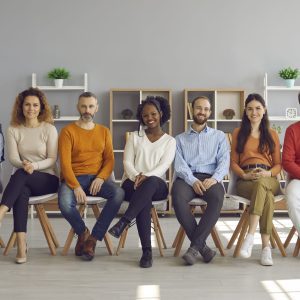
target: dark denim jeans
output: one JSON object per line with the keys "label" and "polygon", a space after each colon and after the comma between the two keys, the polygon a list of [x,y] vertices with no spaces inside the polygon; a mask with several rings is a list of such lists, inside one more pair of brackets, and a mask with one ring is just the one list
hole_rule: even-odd
{"label": "dark denim jeans", "polygon": [[[103,184],[100,190],[96,196],[103,197],[107,200],[96,223],[93,228],[92,235],[96,238],[101,241],[103,238],[111,222],[117,213],[119,209],[124,198],[124,193],[123,189],[117,186],[117,184],[110,180],[106,180]],[[79,235],[83,233],[85,229],[85,224],[80,215],[76,207],[77,203],[74,192],[71,188],[69,188],[65,182],[62,182],[59,189],[58,194],[58,201],[60,209],[63,215],[70,224],[74,230],[77,235]],[[87,195],[90,195],[89,190],[90,185],[96,176],[94,175],[81,175],[76,177],[81,186]]]}

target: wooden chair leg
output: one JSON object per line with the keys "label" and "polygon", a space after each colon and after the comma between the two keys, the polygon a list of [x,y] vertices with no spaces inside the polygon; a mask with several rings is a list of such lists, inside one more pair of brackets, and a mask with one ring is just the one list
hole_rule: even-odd
{"label": "wooden chair leg", "polygon": [[13,232],[12,233],[7,244],[5,249],[3,253],[3,255],[7,255],[8,253],[15,244],[16,242],[16,234],[17,233]]}
{"label": "wooden chair leg", "polygon": [[275,227],[273,223],[272,228],[272,234],[277,245],[280,251],[282,256],[285,257],[286,257],[286,252],[284,247],[282,243]]}
{"label": "wooden chair leg", "polygon": [[249,214],[246,214],[243,223],[241,231],[238,238],[237,244],[234,251],[233,256],[233,257],[237,257],[239,255],[240,249],[244,240],[247,230],[249,226]]}
{"label": "wooden chair leg", "polygon": [[5,248],[5,244],[1,237],[0,238],[0,246],[1,248]]}
{"label": "wooden chair leg", "polygon": [[[73,240],[75,233],[72,227],[69,232],[65,243],[61,254],[64,256],[68,254],[69,249]],[[78,209],[80,215],[82,218],[85,210],[85,206],[84,205],[80,205]]]}
{"label": "wooden chair leg", "polygon": [[293,256],[293,257],[297,257],[299,255],[300,245],[300,240],[298,236],[297,241],[294,249]]}
{"label": "wooden chair leg", "polygon": [[156,213],[155,214],[156,209],[153,207],[151,210],[151,214],[154,227],[154,231],[156,236],[157,243],[159,250],[161,256],[163,257],[162,244],[161,239],[158,228],[158,221]]}
{"label": "wooden chair leg", "polygon": [[160,238],[162,242],[164,249],[167,249],[167,247],[163,234],[160,224],[159,219],[157,212],[157,211],[154,207],[153,215],[154,213],[157,222],[157,226]]}
{"label": "wooden chair leg", "polygon": [[176,248],[176,246],[177,246],[180,234],[180,227],[179,230],[178,230],[175,238],[172,245],[172,248]]}
{"label": "wooden chair leg", "polygon": [[129,226],[127,226],[121,235],[115,254],[116,255],[118,256],[120,252],[121,248],[124,248],[126,239],[127,237]]}
{"label": "wooden chair leg", "polygon": [[186,234],[184,229],[181,225],[180,227],[177,234],[178,236],[178,240],[175,248],[174,255],[176,257],[178,257],[180,253],[182,247]]}
{"label": "wooden chair leg", "polygon": [[64,256],[67,255],[69,250],[74,237],[75,233],[72,227],[69,232],[65,243],[61,254]]}
{"label": "wooden chair leg", "polygon": [[41,212],[43,215],[44,220],[46,225],[48,228],[48,230],[51,236],[51,238],[56,248],[60,247],[59,246],[59,243],[57,238],[55,234],[52,226],[46,213],[44,206],[42,204],[41,208]]}
{"label": "wooden chair leg", "polygon": [[[106,245],[107,250],[110,255],[113,255],[114,251],[114,248],[111,240],[108,234],[105,234],[104,237],[104,241]],[[98,205],[97,204],[93,204],[91,205],[96,221],[99,217],[100,215],[100,210]]]}
{"label": "wooden chair leg", "polygon": [[287,248],[290,242],[296,231],[296,228],[293,226],[290,231],[284,243],[284,248]]}
{"label": "wooden chair leg", "polygon": [[246,207],[246,208],[243,212],[241,216],[237,226],[234,231],[228,243],[227,248],[227,249],[231,249],[234,243],[241,231],[245,220],[247,217],[248,211],[248,207]]}
{"label": "wooden chair leg", "polygon": [[55,245],[52,239],[52,237],[46,222],[44,212],[43,214],[43,209],[44,209],[42,204],[36,204],[35,206],[34,204],[40,223],[42,228],[46,239],[50,250],[51,255],[56,255],[56,250]]}
{"label": "wooden chair leg", "polygon": [[221,255],[221,256],[225,256],[225,252],[221,241],[218,233],[215,227],[216,226],[214,226],[211,232],[212,237],[214,241],[216,247],[218,248]]}
{"label": "wooden chair leg", "polygon": [[272,234],[270,236],[270,240],[271,248],[274,249],[276,248],[276,243],[274,238]]}

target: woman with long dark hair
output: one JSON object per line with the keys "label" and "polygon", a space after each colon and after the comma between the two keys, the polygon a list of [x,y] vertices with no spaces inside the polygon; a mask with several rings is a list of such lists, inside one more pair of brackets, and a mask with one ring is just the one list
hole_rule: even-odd
{"label": "woman with long dark hair", "polygon": [[148,96],[138,107],[137,112],[137,118],[139,121],[139,130],[132,133],[127,140],[124,153],[124,172],[122,187],[125,191],[125,198],[129,203],[129,207],[120,219],[109,231],[113,236],[119,238],[123,231],[132,220],[136,218],[137,227],[142,246],[143,254],[140,260],[140,267],[144,268],[148,268],[152,266],[151,227],[151,217],[150,213],[152,205],[152,201],[157,201],[167,198],[168,194],[168,188],[166,182],[166,172],[169,168],[175,156],[176,144],[175,139],[163,131],[162,125],[170,119],[170,106],[166,99],[159,97]]}
{"label": "woman with long dark hair", "polygon": [[16,263],[25,263],[27,259],[26,233],[27,229],[28,203],[30,196],[39,196],[45,194],[54,193],[58,190],[59,181],[55,165],[57,157],[57,144],[58,142],[57,131],[53,124],[51,109],[43,92],[36,88],[29,88],[18,95],[15,102],[12,113],[11,124],[7,131],[8,160],[18,170],[11,176],[10,180],[3,193],[0,208],[0,223],[7,212],[13,207],[14,227],[14,232],[16,232],[17,242],[17,250]]}
{"label": "woman with long dark hair", "polygon": [[250,205],[249,229],[246,237],[242,245],[240,253],[242,257],[247,258],[251,256],[255,231],[259,222],[262,244],[261,265],[273,265],[271,250],[269,243],[272,230],[272,222],[274,207],[274,197],[280,190],[280,186],[276,176],[281,171],[280,150],[280,144],[277,132],[269,127],[269,123],[267,111],[264,99],[258,94],[249,94],[245,102],[245,107],[242,120],[241,127],[234,130],[232,139],[231,162],[231,167],[234,173],[239,177],[237,181],[237,194],[251,200]]}

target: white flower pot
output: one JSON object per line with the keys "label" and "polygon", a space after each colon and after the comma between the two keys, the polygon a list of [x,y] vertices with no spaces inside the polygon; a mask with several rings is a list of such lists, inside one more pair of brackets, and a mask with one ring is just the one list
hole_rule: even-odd
{"label": "white flower pot", "polygon": [[290,88],[293,87],[294,87],[295,81],[295,79],[286,79],[285,82],[286,82],[286,86]]}
{"label": "white flower pot", "polygon": [[54,79],[54,81],[55,87],[60,88],[64,87],[63,86],[63,79]]}

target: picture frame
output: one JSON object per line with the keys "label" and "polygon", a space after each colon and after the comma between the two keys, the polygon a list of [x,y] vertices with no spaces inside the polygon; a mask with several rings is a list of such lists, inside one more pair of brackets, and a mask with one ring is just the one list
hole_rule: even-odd
{"label": "picture frame", "polygon": [[289,119],[295,119],[297,116],[297,108],[286,108],[286,118]]}

